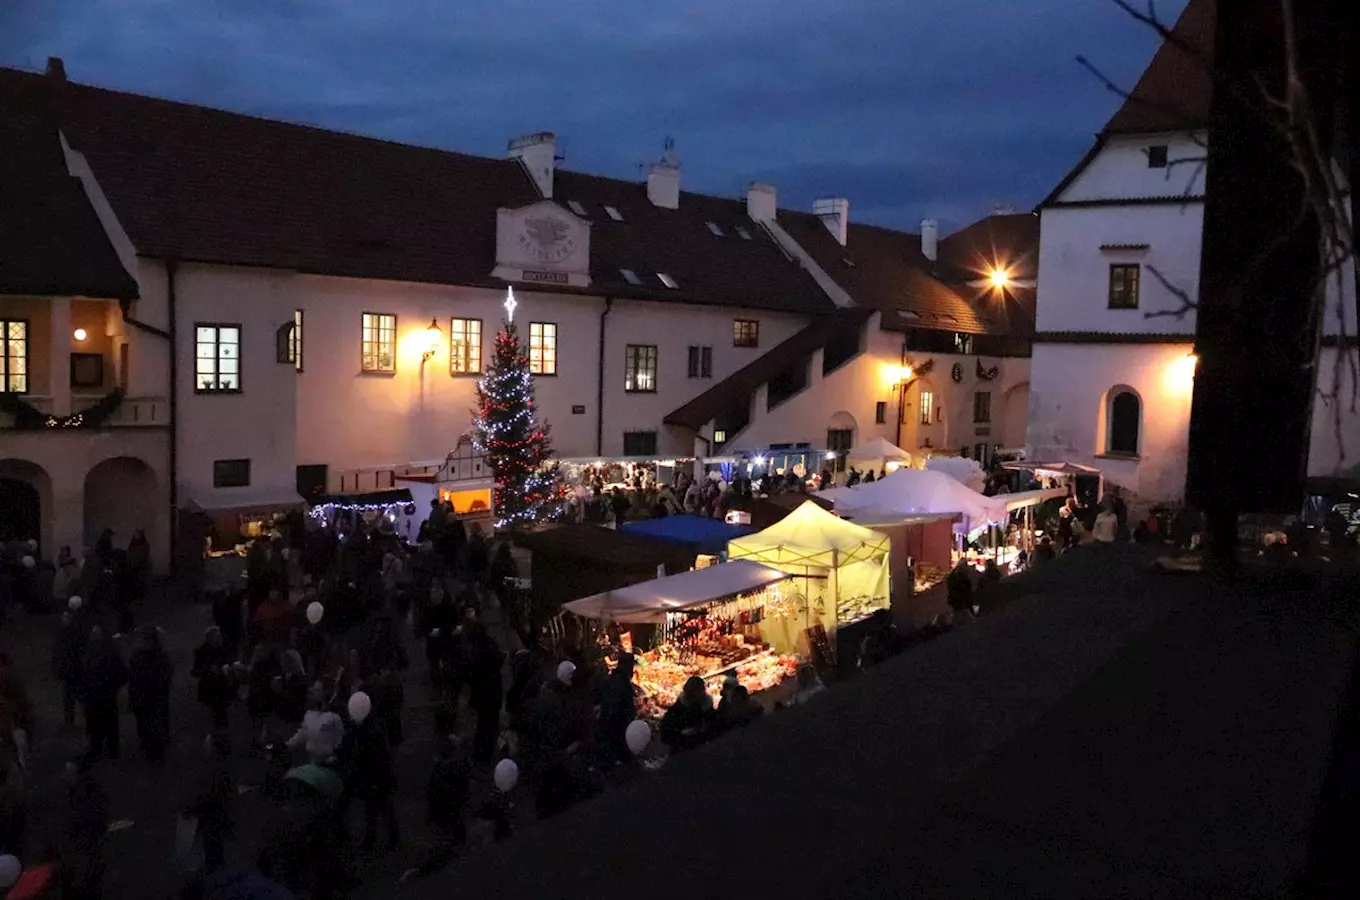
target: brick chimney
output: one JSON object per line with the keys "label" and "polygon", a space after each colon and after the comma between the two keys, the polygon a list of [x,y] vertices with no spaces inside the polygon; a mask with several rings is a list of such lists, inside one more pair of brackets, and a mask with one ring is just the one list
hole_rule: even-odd
{"label": "brick chimney", "polygon": [[748,185],[747,192],[747,208],[748,216],[754,221],[758,222],[775,220],[777,208],[777,192],[774,186],[766,183],[758,182],[753,182]]}
{"label": "brick chimney", "polygon": [[813,214],[818,216],[822,222],[841,246],[846,246],[848,237],[848,221],[850,201],[846,198],[818,198],[813,205]]}
{"label": "brick chimney", "polygon": [[48,57],[45,70],[45,74],[52,79],[63,82],[68,80],[64,66],[63,60],[59,57]]}
{"label": "brick chimney", "polygon": [[921,234],[921,248],[923,256],[932,262],[937,260],[938,250],[938,222],[933,219],[926,219],[921,222],[920,230]]}
{"label": "brick chimney", "polygon": [[661,160],[648,166],[647,171],[647,193],[649,201],[657,207],[667,209],[678,209],[680,189],[680,168],[673,147],[673,142],[667,138],[665,152]]}
{"label": "brick chimney", "polygon": [[518,159],[542,197],[550,200],[553,196],[553,175],[557,159],[556,152],[556,135],[552,132],[540,132],[521,136],[511,140],[508,145],[508,154],[510,158]]}

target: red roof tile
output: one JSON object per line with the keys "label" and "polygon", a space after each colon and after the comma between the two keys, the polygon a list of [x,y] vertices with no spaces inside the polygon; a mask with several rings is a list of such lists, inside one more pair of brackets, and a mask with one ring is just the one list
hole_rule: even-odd
{"label": "red roof tile", "polygon": [[1125,101],[1105,126],[1104,132],[1131,134],[1200,129],[1207,126],[1212,92],[1211,70],[1214,38],[1216,0],[1190,0],[1172,30],[1175,39],[1163,43]]}
{"label": "red roof tile", "polygon": [[79,296],[129,300],[138,296],[137,285],[121,263],[79,180],[69,174],[56,128],[41,106],[19,102],[0,92],[0,147],[4,148],[0,174],[0,294],[21,294],[35,296]]}
{"label": "red roof tile", "polygon": [[[517,162],[412,146],[67,82],[61,85],[60,113],[64,134],[86,158],[140,255],[195,261],[275,267],[319,274],[432,283],[494,286],[496,209],[532,204],[538,196]],[[647,199],[644,185],[558,170],[554,194],[562,204],[574,199],[593,211],[591,293],[814,313],[833,308],[813,280],[745,217],[745,202],[683,193],[679,210],[657,209]],[[0,95],[20,105],[41,104],[50,81],[43,76],[0,68]],[[753,240],[742,240],[725,226],[741,222],[750,228]],[[624,220],[616,223],[602,213],[604,203],[618,207]],[[633,269],[645,284],[630,286],[619,270]],[[665,288],[656,276],[661,271],[675,278],[678,289]],[[712,235],[707,220],[724,227],[725,237]]]}

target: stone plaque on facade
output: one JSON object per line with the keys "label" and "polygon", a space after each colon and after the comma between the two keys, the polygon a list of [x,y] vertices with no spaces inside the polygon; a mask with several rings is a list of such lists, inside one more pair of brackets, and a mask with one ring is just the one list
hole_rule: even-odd
{"label": "stone plaque on facade", "polygon": [[496,266],[491,275],[508,281],[579,286],[584,287],[590,285],[589,266],[590,223],[550,200],[545,200],[517,209],[499,209],[497,213],[497,243]]}

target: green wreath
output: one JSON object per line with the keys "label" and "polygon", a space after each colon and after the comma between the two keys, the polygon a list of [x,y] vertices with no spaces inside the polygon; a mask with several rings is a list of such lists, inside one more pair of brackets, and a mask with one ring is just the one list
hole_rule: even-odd
{"label": "green wreath", "polygon": [[120,406],[124,398],[123,389],[115,389],[87,408],[64,417],[44,413],[25,400],[21,394],[6,392],[0,393],[0,412],[13,417],[13,428],[17,430],[36,430],[62,428],[98,428],[103,426],[109,418]]}

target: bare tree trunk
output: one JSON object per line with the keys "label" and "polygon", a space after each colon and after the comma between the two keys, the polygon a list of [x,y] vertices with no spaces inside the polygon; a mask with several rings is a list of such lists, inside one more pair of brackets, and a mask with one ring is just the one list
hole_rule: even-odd
{"label": "bare tree trunk", "polygon": [[[1187,498],[1206,513],[1210,559],[1231,570],[1236,564],[1238,515],[1253,512],[1298,512],[1303,500],[1321,323],[1313,304],[1320,273],[1319,224],[1307,203],[1305,184],[1293,164],[1293,150],[1278,111],[1269,108],[1256,84],[1274,99],[1286,96],[1286,46],[1280,0],[1241,0],[1232,4],[1219,2],[1214,52],[1216,82],[1211,111],[1196,346],[1199,362],[1191,413]],[[1294,0],[1299,37],[1298,57],[1306,83],[1319,101],[1335,96],[1321,74],[1335,60],[1328,35],[1330,0]],[[1329,134],[1331,106],[1317,103],[1326,120],[1317,124]]]}

